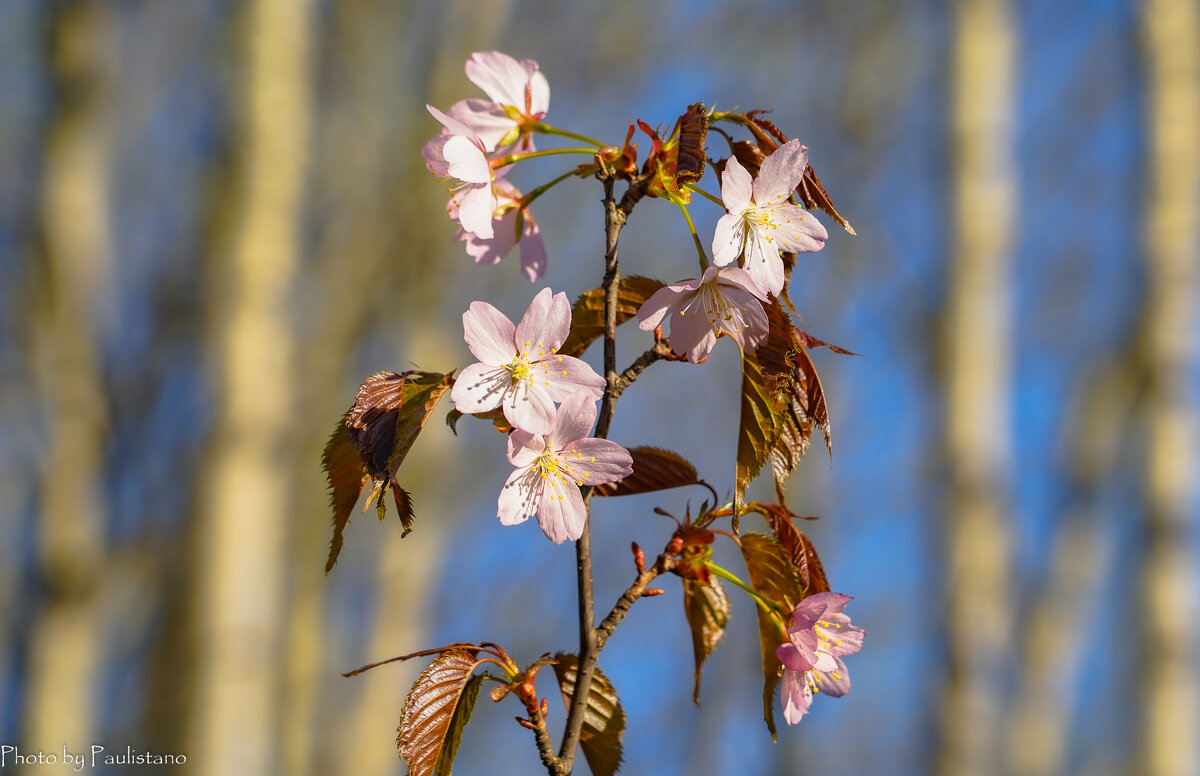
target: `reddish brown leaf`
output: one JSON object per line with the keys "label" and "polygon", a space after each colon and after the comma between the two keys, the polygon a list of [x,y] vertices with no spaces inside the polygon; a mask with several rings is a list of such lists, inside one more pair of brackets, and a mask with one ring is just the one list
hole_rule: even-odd
{"label": "reddish brown leaf", "polygon": [[[469,416],[477,418],[491,421],[496,430],[502,433],[507,433],[513,429],[505,417],[501,408],[479,413],[473,413]],[[446,424],[456,436],[457,434],[457,423],[465,414],[455,409],[453,409],[448,412],[446,419]]]}
{"label": "reddish brown leaf", "polygon": [[678,185],[698,182],[705,172],[705,143],[708,125],[707,112],[703,103],[693,103],[678,120],[678,143],[675,179]]}
{"label": "reddish brown leaf", "polygon": [[327,575],[334,565],[344,543],[343,532],[349,521],[349,517],[361,493],[367,477],[362,461],[348,435],[345,423],[345,415],[335,428],[324,450],[322,462],[329,486],[331,507],[333,511],[333,535],[325,570]]}
{"label": "reddish brown leaf", "polygon": [[774,697],[783,667],[776,655],[776,648],[787,640],[786,624],[791,612],[803,597],[800,579],[787,550],[773,538],[762,534],[751,533],[741,537],[740,544],[751,584],[757,593],[770,603],[779,606],[772,615],[757,607],[757,611],[764,676],[763,700],[764,704],[764,718],[774,741],[777,735],[774,717]]}
{"label": "reddish brown leaf", "polygon": [[[777,299],[765,307],[769,324],[768,338],[755,352],[744,353],[741,410],[735,490],[735,503],[739,508],[746,487],[770,459],[779,499],[783,502],[786,481],[808,448],[814,425],[821,430],[832,456],[831,431],[823,389],[806,347],[806,342],[820,342],[798,330]],[[837,347],[838,352],[850,352]]]}
{"label": "reddish brown leaf", "polygon": [[722,639],[731,613],[731,605],[719,578],[712,578],[709,584],[693,579],[685,579],[683,585],[683,600],[686,618],[691,629],[694,657],[694,703],[699,706],[702,665]]}
{"label": "reddish brown leaf", "polygon": [[[612,776],[619,768],[622,758],[622,735],[627,721],[613,685],[597,666],[590,683],[580,742],[589,767],[594,776]],[[554,656],[554,669],[559,682],[565,704],[569,710],[574,691],[578,664],[577,655],[560,653]]]}
{"label": "reddish brown leaf", "polygon": [[483,676],[471,676],[479,664],[473,652],[455,649],[442,653],[419,676],[406,699],[398,730],[397,745],[400,755],[408,764],[411,776],[450,775],[454,757],[479,692]]}
{"label": "reddish brown leaf", "polygon": [[619,481],[596,486],[593,492],[595,496],[621,496],[649,492],[702,483],[694,466],[681,456],[673,452],[653,447],[635,447],[629,449],[632,459],[633,472]]}
{"label": "reddish brown leaf", "polygon": [[731,144],[731,152],[741,165],[752,177],[756,177],[765,158],[763,151],[756,145],[747,141],[736,141]]}
{"label": "reddish brown leaf", "polygon": [[[603,288],[597,288],[584,293],[576,301],[572,310],[572,324],[570,334],[558,352],[564,355],[579,357],[591,342],[603,336],[605,299]],[[644,302],[656,291],[664,285],[660,282],[640,275],[620,279],[618,287],[617,321],[618,325],[633,317]]]}
{"label": "reddish brown leaf", "polygon": [[355,404],[348,414],[346,423],[350,439],[358,450],[369,473],[376,479],[389,480],[394,476],[405,456],[444,392],[453,384],[453,377],[448,374],[409,371],[402,374],[381,372],[371,376],[360,386]]}
{"label": "reddish brown leaf", "polygon": [[787,551],[798,573],[801,583],[804,597],[831,590],[821,562],[812,542],[803,532],[796,528],[792,520],[796,516],[780,504],[760,504],[762,513],[766,518],[776,539]]}

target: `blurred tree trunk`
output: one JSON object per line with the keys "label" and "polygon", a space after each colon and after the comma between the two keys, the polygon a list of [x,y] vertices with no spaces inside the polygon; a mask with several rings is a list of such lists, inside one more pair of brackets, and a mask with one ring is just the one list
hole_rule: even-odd
{"label": "blurred tree trunk", "polygon": [[1148,83],[1147,117],[1148,154],[1145,208],[1145,246],[1148,276],[1143,317],[1143,362],[1148,382],[1142,415],[1146,436],[1145,503],[1146,521],[1137,633],[1141,636],[1138,687],[1143,729],[1135,769],[1146,776],[1186,776],[1200,772],[1197,732],[1200,728],[1200,679],[1197,670],[1200,577],[1195,558],[1197,475],[1200,470],[1200,422],[1196,408],[1197,343],[1200,270],[1200,55],[1200,11],[1195,0],[1150,0],[1142,5],[1142,33]]}
{"label": "blurred tree trunk", "polygon": [[199,510],[198,694],[190,759],[199,773],[280,773],[280,707],[287,595],[284,589],[288,530],[291,517],[290,447],[295,439],[296,348],[294,329],[293,285],[298,265],[304,184],[309,152],[312,3],[287,0],[255,0],[239,11],[245,14],[240,37],[246,59],[241,96],[240,181],[229,264],[218,263],[210,290],[212,351],[216,372],[214,434]]}
{"label": "blurred tree trunk", "polygon": [[1001,745],[1004,658],[1010,641],[1010,536],[1006,504],[1010,451],[1010,378],[1012,355],[1010,236],[1014,230],[1015,190],[1013,132],[1014,28],[1006,0],[962,0],[955,5],[952,47],[950,98],[954,223],[945,346],[947,393],[945,440],[949,491],[944,533],[948,555],[946,594],[947,681],[943,690],[936,771],[945,776],[996,774],[1003,768]]}
{"label": "blurred tree trunk", "polygon": [[38,546],[38,574],[45,593],[31,630],[23,745],[51,751],[66,744],[77,749],[98,740],[97,694],[104,657],[106,625],[101,612],[105,551],[105,493],[102,485],[107,405],[96,327],[112,271],[108,182],[111,159],[111,131],[105,106],[113,78],[114,41],[106,12],[94,3],[55,5],[50,15],[49,59],[56,99],[45,149],[45,177],[42,216],[44,256],[32,327],[35,370],[48,426],[41,477]]}

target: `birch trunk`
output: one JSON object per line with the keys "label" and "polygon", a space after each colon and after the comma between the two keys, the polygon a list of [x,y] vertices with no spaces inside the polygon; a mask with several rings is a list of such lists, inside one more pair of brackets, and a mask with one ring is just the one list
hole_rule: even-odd
{"label": "birch trunk", "polygon": [[295,425],[295,350],[291,286],[297,271],[304,179],[309,151],[311,2],[300,0],[256,0],[243,9],[246,65],[242,86],[242,179],[230,260],[214,279],[211,315],[212,352],[217,376],[214,438],[200,507],[199,666],[191,761],[198,772],[222,776],[232,773],[272,774],[280,771],[281,681],[284,644],[286,548],[291,507],[288,459]]}
{"label": "birch trunk", "polygon": [[1011,10],[1005,0],[963,0],[956,4],[952,46],[950,111],[953,152],[954,230],[945,343],[947,392],[946,445],[949,495],[944,534],[948,552],[946,625],[948,676],[942,701],[937,772],[946,776],[969,773],[978,776],[998,773],[1002,767],[1001,736],[1004,658],[1010,635],[1010,542],[1006,504],[1010,450],[1010,375],[1012,358],[1010,236],[1013,230],[1015,195],[1012,116],[1015,46]]}
{"label": "birch trunk", "polygon": [[111,221],[107,192],[111,154],[111,129],[106,118],[105,94],[113,75],[113,39],[102,9],[90,3],[59,7],[50,15],[51,46],[49,60],[58,100],[47,140],[42,227],[44,238],[44,284],[34,306],[33,343],[36,376],[46,413],[47,446],[41,472],[38,535],[38,572],[48,591],[31,630],[23,745],[49,752],[66,745],[79,749],[98,739],[97,692],[105,645],[101,590],[104,582],[105,512],[102,478],[107,409],[96,330],[98,311],[111,275]]}
{"label": "birch trunk", "polygon": [[1200,11],[1195,0],[1148,0],[1142,7],[1142,31],[1148,83],[1147,120],[1148,152],[1144,245],[1147,263],[1147,285],[1143,323],[1148,387],[1142,419],[1147,432],[1144,501],[1147,521],[1137,631],[1141,636],[1138,687],[1143,722],[1136,770],[1148,776],[1189,776],[1200,771],[1197,732],[1200,727],[1200,683],[1195,656],[1200,653],[1197,624],[1200,619],[1200,583],[1195,552],[1197,513],[1196,477],[1200,467],[1200,427],[1195,398],[1195,382],[1200,358],[1197,349],[1200,266],[1200,145]]}

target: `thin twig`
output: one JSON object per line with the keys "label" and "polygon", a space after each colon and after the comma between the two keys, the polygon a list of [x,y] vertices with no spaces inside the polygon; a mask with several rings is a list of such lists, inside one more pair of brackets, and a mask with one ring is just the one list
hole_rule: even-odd
{"label": "thin twig", "polygon": [[606,618],[596,629],[597,650],[602,649],[608,639],[635,602],[642,596],[648,584],[658,576],[671,570],[673,563],[673,553],[665,551],[658,556],[654,565],[639,573],[632,585],[622,594]]}
{"label": "thin twig", "polygon": [[[619,234],[633,208],[645,193],[648,177],[633,180],[618,204],[613,191],[615,180],[613,171],[603,164],[597,176],[603,183],[605,220],[605,272],[602,286],[605,294],[604,364],[606,385],[595,434],[595,438],[607,438],[619,393],[618,386],[620,378],[616,371],[616,338],[619,271],[617,248]],[[570,775],[580,739],[590,686],[599,653],[595,624],[592,564],[589,521],[585,522],[581,538],[576,542],[580,645],[575,690],[572,696],[559,757],[560,773]],[[585,507],[590,512],[591,488],[584,488],[583,495]]]}
{"label": "thin twig", "polygon": [[545,716],[537,709],[532,709],[527,721],[534,732],[541,760],[551,775],[558,776],[568,773],[564,768],[564,763],[554,752],[552,739],[547,726]]}
{"label": "thin twig", "polygon": [[623,371],[617,379],[613,389],[614,398],[619,397],[640,375],[648,366],[656,361],[669,358],[672,352],[668,342],[660,341],[643,353],[627,368]]}

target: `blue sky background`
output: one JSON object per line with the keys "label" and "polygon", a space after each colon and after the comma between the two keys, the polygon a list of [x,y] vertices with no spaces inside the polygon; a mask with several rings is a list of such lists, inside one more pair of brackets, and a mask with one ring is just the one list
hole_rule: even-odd
{"label": "blue sky background", "polygon": [[[829,399],[835,450],[832,465],[817,443],[791,482],[788,505],[820,520],[807,524],[835,589],[857,597],[849,613],[871,634],[850,665],[856,689],[840,701],[819,697],[811,715],[772,745],[761,719],[758,645],[752,602],[735,592],[730,632],[706,666],[702,710],[691,706],[691,649],[676,579],[663,580],[667,595],[638,603],[599,661],[621,694],[630,723],[625,735],[626,773],[927,773],[941,672],[942,393],[938,349],[950,255],[948,5],[936,3],[657,2],[653,4],[385,3],[359,38],[338,35],[347,6],[319,2],[317,167],[338,162],[323,132],[356,109],[406,141],[377,163],[396,170],[383,212],[402,224],[439,212],[445,187],[420,169],[420,142],[438,127],[422,109],[478,94],[460,68],[472,50],[496,49],[539,62],[553,89],[548,122],[617,144],[633,118],[667,126],[693,101],[728,109],[774,108],[771,120],[810,147],[810,159],[858,238],[824,218],[832,236],[822,252],[802,256],[791,294],[808,332],[863,355],[813,354]],[[1086,521],[1096,535],[1096,581],[1080,601],[1082,660],[1062,688],[1071,701],[1068,773],[1122,773],[1137,715],[1129,704],[1138,662],[1126,624],[1111,616],[1134,601],[1118,570],[1137,549],[1143,437],[1120,408],[1089,403],[1089,389],[1130,362],[1144,285],[1139,206],[1146,138],[1135,3],[1111,1],[1073,4],[1013,3],[1020,54],[1014,115],[1019,198],[1012,253],[1015,289],[1010,498],[1018,613],[1024,613],[1046,590],[1051,552],[1069,521]],[[102,290],[96,327],[112,414],[104,477],[109,542],[134,552],[182,553],[212,406],[201,328],[205,176],[228,149],[239,66],[227,30],[236,4],[206,0],[179,4],[103,3],[119,34],[119,77],[111,101],[114,132],[112,281]],[[39,429],[50,411],[34,396],[27,357],[29,301],[43,134],[54,105],[44,51],[45,7],[31,0],[0,0],[0,490],[0,560],[9,589],[0,679],[0,740],[18,738],[28,632],[40,595],[35,566]],[[395,644],[396,654],[454,640],[499,641],[520,661],[575,647],[573,551],[551,545],[533,525],[503,529],[494,518],[494,499],[510,468],[491,426],[465,420],[456,439],[434,421],[421,440],[435,462],[412,486],[419,508],[411,552],[441,552],[436,574],[395,617],[430,617],[429,644]],[[450,370],[470,362],[458,318],[471,300],[487,298],[515,319],[544,284],[573,296],[599,284],[602,266],[601,188],[593,181],[570,181],[533,206],[550,254],[550,272],[536,285],[521,278],[514,256],[494,267],[472,267],[446,221],[412,243],[401,230],[390,237],[391,273],[363,295],[370,310],[339,397],[320,397],[319,439],[363,378],[380,369]],[[627,445],[652,444],[682,451],[720,492],[732,486],[739,378],[736,347],[722,340],[706,365],[657,364],[622,398],[611,437]],[[365,654],[374,611],[380,536],[399,525],[356,519],[327,591],[330,673],[389,655]],[[606,500],[594,510],[598,611],[606,611],[632,577],[628,542],[660,548],[673,527],[654,507],[680,515],[704,490]],[[161,603],[117,645],[103,681],[101,717],[112,736],[138,741],[151,688],[146,670],[172,617]],[[693,276],[696,258],[676,208],[645,200],[621,237],[622,272],[672,280]],[[460,773],[529,772],[539,767],[531,741],[510,721],[515,709],[484,700],[464,738]],[[314,270],[319,247],[345,206],[314,171],[303,238],[314,273],[297,282],[297,331],[315,325],[303,312],[328,298]],[[1098,484],[1082,487],[1073,478],[1081,429],[1116,423],[1119,445]],[[527,190],[574,164],[559,157],[523,163],[509,177]],[[703,242],[709,240],[720,209],[700,199],[691,207]],[[646,348],[647,336],[631,327],[618,338],[622,366]],[[368,74],[350,94],[338,77],[349,62]],[[441,541],[424,546],[422,526],[443,521]],[[319,478],[317,446],[305,477]],[[711,170],[700,185],[719,189]]]}

